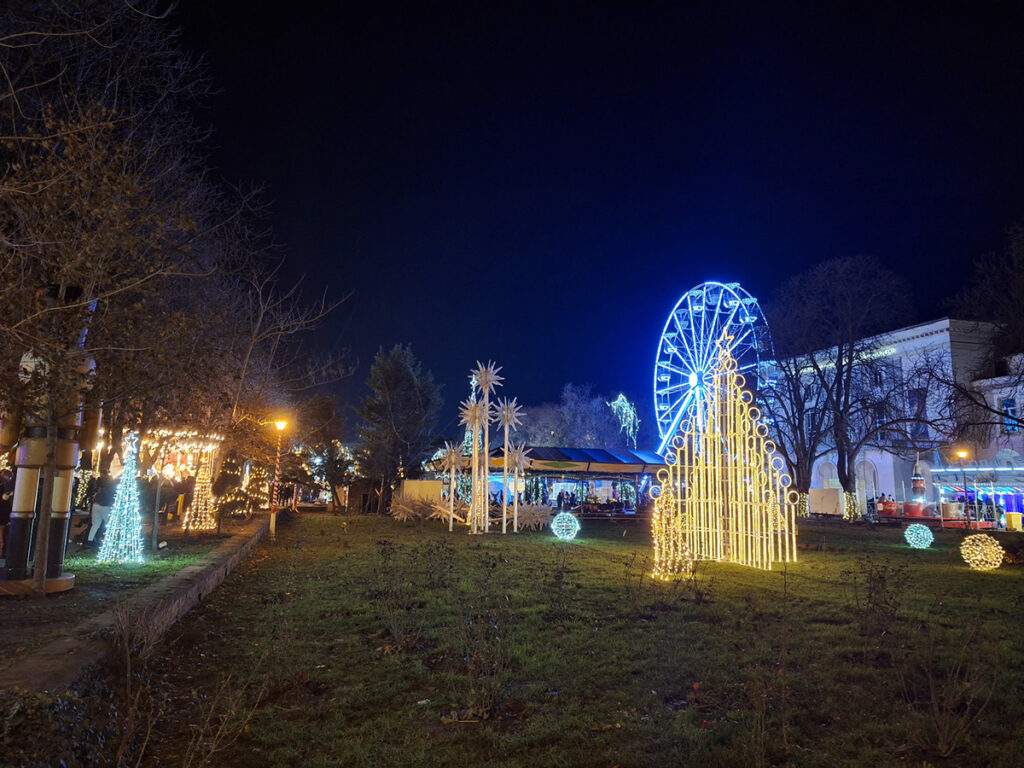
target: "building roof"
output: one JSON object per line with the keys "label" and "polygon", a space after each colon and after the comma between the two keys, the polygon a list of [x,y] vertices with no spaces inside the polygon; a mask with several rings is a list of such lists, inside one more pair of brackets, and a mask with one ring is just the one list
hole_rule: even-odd
{"label": "building roof", "polygon": [[[664,459],[655,452],[643,450],[562,447],[528,446],[526,450],[529,470],[536,472],[552,471],[557,472],[575,472],[621,474],[650,474],[666,466]],[[491,451],[490,463],[491,467],[503,468],[503,449],[498,447]]]}

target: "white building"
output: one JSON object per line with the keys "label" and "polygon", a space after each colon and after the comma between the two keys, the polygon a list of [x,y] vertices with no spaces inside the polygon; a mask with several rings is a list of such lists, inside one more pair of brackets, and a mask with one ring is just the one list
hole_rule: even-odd
{"label": "white building", "polygon": [[[877,377],[906,382],[904,386],[894,389],[905,402],[886,402],[890,415],[896,410],[922,421],[911,426],[914,449],[899,435],[882,435],[878,446],[863,448],[857,457],[856,471],[858,501],[863,510],[867,500],[881,493],[906,501],[920,495],[911,491],[911,479],[916,461],[925,481],[925,501],[937,504],[953,492],[950,469],[960,467],[955,457],[951,466],[948,458],[952,453],[948,437],[932,425],[949,416],[942,412],[947,393],[939,390],[931,379],[918,373],[924,365],[937,372],[939,376],[965,386],[978,386],[975,376],[988,359],[995,330],[991,324],[945,318],[896,330],[867,340],[883,363],[878,369]],[[835,453],[831,453],[815,462],[811,488],[839,488]],[[1008,381],[990,381],[991,396],[1016,409],[1015,395],[1007,391]],[[993,439],[989,445],[974,447],[972,461],[994,459],[1000,449]],[[885,381],[878,381],[879,390],[884,391]],[[914,387],[915,379],[920,379],[920,387]],[[917,448],[923,445],[919,460]]]}

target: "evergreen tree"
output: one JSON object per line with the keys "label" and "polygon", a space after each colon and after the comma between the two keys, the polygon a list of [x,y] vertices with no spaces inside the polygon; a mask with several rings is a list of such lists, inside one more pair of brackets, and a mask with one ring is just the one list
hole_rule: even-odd
{"label": "evergreen tree", "polygon": [[384,510],[387,493],[395,479],[401,474],[408,476],[418,472],[420,463],[430,452],[432,433],[441,404],[440,388],[429,371],[424,372],[409,346],[397,345],[389,351],[379,350],[371,367],[367,384],[371,392],[364,400],[358,412],[364,422],[359,433],[364,446],[360,462],[362,473],[379,484],[378,513]]}

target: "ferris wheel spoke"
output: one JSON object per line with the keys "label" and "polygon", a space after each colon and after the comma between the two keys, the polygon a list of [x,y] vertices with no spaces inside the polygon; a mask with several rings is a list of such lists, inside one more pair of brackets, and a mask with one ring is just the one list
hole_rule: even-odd
{"label": "ferris wheel spoke", "polygon": [[654,387],[657,426],[662,438],[660,453],[685,422],[702,420],[708,394],[702,387],[702,380],[717,363],[719,345],[724,335],[731,337],[727,346],[737,363],[737,371],[746,373],[748,379],[755,387],[760,369],[759,356],[770,348],[766,323],[755,298],[741,288],[738,284],[709,281],[694,287],[680,298],[665,324],[656,359]]}
{"label": "ferris wheel spoke", "polygon": [[680,375],[685,375],[687,372],[680,368],[671,364],[671,363],[667,361],[659,360],[657,365],[673,373],[676,373]]}
{"label": "ferris wheel spoke", "polygon": [[[684,363],[688,363],[691,371],[698,370],[697,366],[691,351],[687,346],[683,346],[687,353],[687,356],[680,355],[680,359],[682,359]],[[674,322],[679,333],[679,338],[683,339],[687,338],[687,334],[679,322],[678,311],[673,311],[672,316]]]}

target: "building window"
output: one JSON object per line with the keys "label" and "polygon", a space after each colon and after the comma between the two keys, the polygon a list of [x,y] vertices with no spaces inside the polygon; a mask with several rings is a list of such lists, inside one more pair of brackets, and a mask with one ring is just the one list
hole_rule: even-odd
{"label": "building window", "polygon": [[1004,431],[1009,432],[1015,432],[1019,430],[1019,423],[1015,396],[1010,398],[1003,398],[1001,401],[1001,411],[1003,414],[1003,421]]}
{"label": "building window", "polygon": [[911,437],[915,439],[928,439],[927,412],[927,390],[922,388],[920,389],[911,389],[908,393],[908,404],[910,414],[913,420],[910,426]]}
{"label": "building window", "polygon": [[885,442],[889,441],[891,437],[889,431],[884,428],[889,421],[885,406],[884,404],[879,404],[874,407],[875,417],[875,426],[877,438],[881,442]]}

